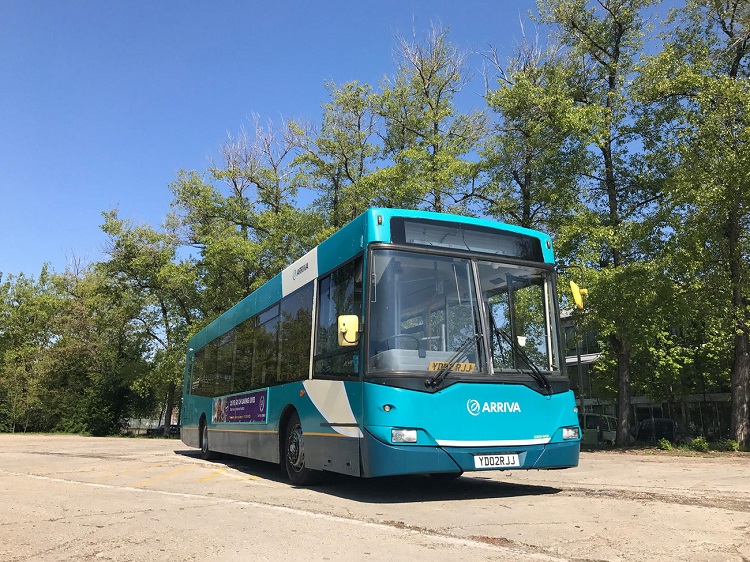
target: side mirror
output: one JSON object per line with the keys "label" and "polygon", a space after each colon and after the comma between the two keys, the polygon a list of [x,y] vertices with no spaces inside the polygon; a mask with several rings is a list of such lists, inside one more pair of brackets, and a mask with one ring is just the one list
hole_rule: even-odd
{"label": "side mirror", "polygon": [[570,281],[570,288],[576,305],[579,309],[583,309],[583,297],[588,295],[587,289],[581,289],[574,281]]}
{"label": "side mirror", "polygon": [[338,317],[338,342],[339,346],[354,346],[359,344],[359,319],[357,315],[342,315]]}

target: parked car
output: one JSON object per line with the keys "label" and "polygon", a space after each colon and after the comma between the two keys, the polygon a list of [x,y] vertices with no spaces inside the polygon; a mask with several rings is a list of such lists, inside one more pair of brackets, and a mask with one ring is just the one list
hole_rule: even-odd
{"label": "parked car", "polygon": [[612,416],[593,413],[580,413],[578,416],[582,433],[581,442],[582,445],[614,445],[616,438],[616,432],[617,422],[616,418]]}
{"label": "parked car", "polygon": [[661,439],[664,438],[675,444],[684,444],[690,442],[690,437],[686,432],[682,430],[674,420],[667,418],[649,418],[641,422],[638,426],[636,436],[637,440],[647,442],[657,442]]}
{"label": "parked car", "polygon": [[[155,428],[149,428],[145,431],[147,436],[163,436],[165,432],[165,428],[163,424]],[[180,436],[180,427],[175,425],[170,425],[169,430],[169,436]]]}

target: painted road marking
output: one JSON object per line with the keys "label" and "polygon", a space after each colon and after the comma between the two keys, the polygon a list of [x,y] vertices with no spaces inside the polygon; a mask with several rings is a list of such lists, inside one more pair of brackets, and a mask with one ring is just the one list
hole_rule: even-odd
{"label": "painted road marking", "polygon": [[197,480],[198,483],[201,483],[206,482],[220,475],[225,474],[224,470],[222,469],[219,469],[215,470],[210,474],[204,477]]}
{"label": "painted road marking", "polygon": [[252,480],[259,480],[260,477],[253,475],[243,475],[241,476],[229,473],[225,469],[222,468],[215,470],[210,474],[197,480],[196,482],[201,483],[207,482],[219,476],[224,476],[230,479],[235,480],[243,481]]}
{"label": "painted road marking", "polygon": [[148,478],[137,483],[132,485],[134,487],[144,487],[153,483],[161,481],[172,477],[185,472],[192,469],[194,466],[186,466],[173,471],[160,475]]}
{"label": "painted road marking", "polygon": [[114,473],[107,475],[91,480],[91,482],[101,482],[122,476],[142,471],[160,467],[164,466],[163,463],[153,464],[154,465],[143,466],[136,468],[124,471]]}

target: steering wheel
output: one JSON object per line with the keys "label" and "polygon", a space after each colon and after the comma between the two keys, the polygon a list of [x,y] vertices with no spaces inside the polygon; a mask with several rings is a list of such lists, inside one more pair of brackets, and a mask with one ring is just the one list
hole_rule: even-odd
{"label": "steering wheel", "polygon": [[[416,337],[410,334],[397,334],[385,338],[382,342],[386,347],[388,349],[392,349],[391,347],[388,342],[391,340],[398,340],[398,338],[408,338],[414,341],[416,345],[414,349],[419,351],[420,347],[420,340]],[[393,349],[412,349],[410,348],[404,348],[396,346]]]}

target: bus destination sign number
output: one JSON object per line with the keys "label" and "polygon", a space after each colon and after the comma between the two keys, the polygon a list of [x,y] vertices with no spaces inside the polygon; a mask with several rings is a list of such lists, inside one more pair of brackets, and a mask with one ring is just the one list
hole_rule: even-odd
{"label": "bus destination sign number", "polygon": [[495,454],[493,455],[474,455],[474,464],[476,469],[486,469],[509,468],[519,467],[519,459],[517,454]]}
{"label": "bus destination sign number", "polygon": [[437,361],[431,361],[429,365],[429,371],[439,371],[447,367],[451,371],[462,373],[468,373],[476,371],[476,365],[473,363],[455,362],[451,364],[447,362]]}

